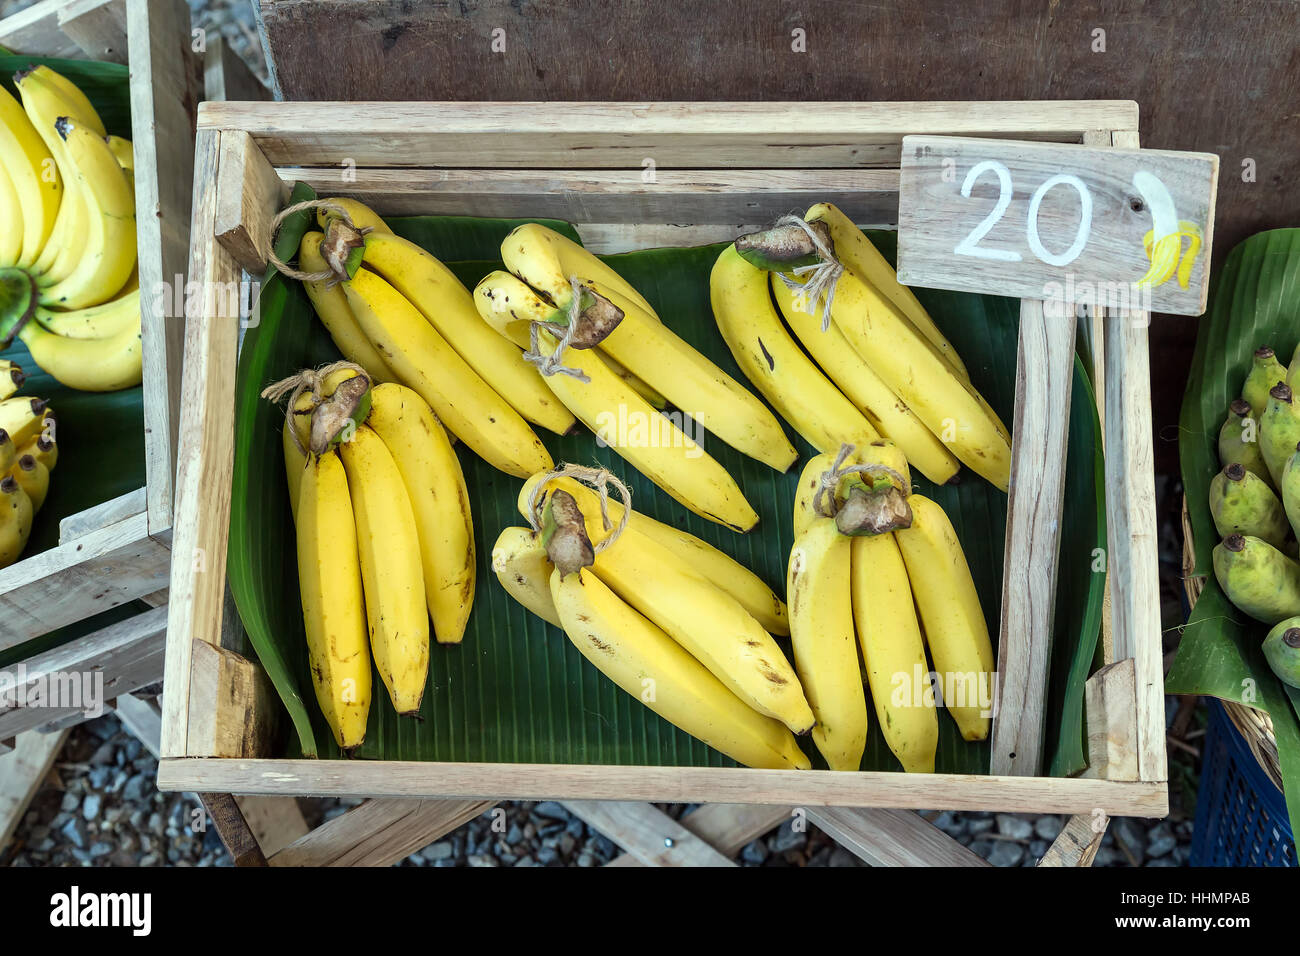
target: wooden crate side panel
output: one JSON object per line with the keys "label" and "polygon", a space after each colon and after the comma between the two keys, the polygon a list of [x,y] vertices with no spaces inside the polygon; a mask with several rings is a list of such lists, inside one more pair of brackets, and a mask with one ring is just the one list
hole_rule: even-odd
{"label": "wooden crate side panel", "polygon": [[57,19],[59,29],[81,49],[88,59],[128,64],[127,16],[125,0],[69,0],[58,10]]}
{"label": "wooden crate side panel", "polygon": [[66,34],[59,26],[59,12],[67,4],[67,0],[41,0],[41,1],[0,21],[0,45],[14,52],[62,58],[78,58],[84,53],[74,39]]}

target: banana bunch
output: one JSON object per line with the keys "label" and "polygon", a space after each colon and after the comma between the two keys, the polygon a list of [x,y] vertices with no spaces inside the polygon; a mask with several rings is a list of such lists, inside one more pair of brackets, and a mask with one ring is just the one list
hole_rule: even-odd
{"label": "banana bunch", "polygon": [[357,365],[341,363],[318,376],[308,373],[297,390],[283,429],[284,457],[296,529],[300,591],[313,680],[318,702],[340,748],[350,752],[364,741],[371,694],[371,659],[398,714],[418,716],[428,675],[431,631],[440,644],[461,642],[473,601],[475,578],[473,532],[464,477],[449,440],[426,401],[416,391],[394,381],[375,385]]}
{"label": "banana bunch", "polygon": [[54,414],[44,400],[12,394],[26,379],[20,367],[0,359],[0,501],[0,569],[18,561],[30,535],[34,516],[42,507],[49,490],[50,475],[57,462],[56,425]]}
{"label": "banana bunch", "polygon": [[[531,612],[563,629],[580,653],[618,686],[670,722],[745,766],[774,769],[806,769],[811,766],[793,738],[813,728],[814,718],[800,681],[771,635],[790,633],[785,604],[751,571],[695,537],[619,505],[571,476],[585,470],[568,467],[530,477],[518,498],[519,509],[533,527],[504,529],[494,546],[492,567],[504,589]],[[584,480],[600,484],[603,476],[586,474]]]}
{"label": "banana bunch", "polygon": [[[869,726],[862,672],[886,743],[907,772],[933,772],[938,733],[934,679],[964,739],[978,741],[988,735],[994,663],[992,645],[970,572],[951,524],[939,504],[912,492],[906,459],[896,443],[881,438],[855,451],[850,445],[812,458],[804,468],[794,510],[794,541],[788,565],[787,596],[796,668],[817,720],[812,737],[831,770],[857,770],[861,764]],[[926,645],[934,662],[933,675],[926,662]]]}
{"label": "banana bunch", "polygon": [[[799,433],[820,452],[833,452],[845,444],[866,445],[882,437],[897,443],[911,463],[937,485],[951,481],[963,464],[1005,491],[1010,481],[1010,438],[1007,429],[972,385],[959,356],[909,289],[900,284],[892,267],[857,227],[833,205],[824,202],[809,209],[805,219],[741,238],[721,253],[711,273],[710,288],[715,320],[735,359],[752,383]],[[803,281],[821,271],[835,276],[832,286]]]}
{"label": "banana bunch", "polygon": [[136,258],[135,208],[130,141],[106,136],[104,125],[89,100],[73,83],[45,65],[15,75],[21,102],[0,87],[0,299],[0,348],[16,337],[23,341],[37,365],[67,386],[88,391],[114,391],[140,384],[142,371],[141,323]]}
{"label": "banana bunch", "polygon": [[[482,319],[541,369],[543,382],[565,408],[640,472],[694,513],[744,533],[757,523],[757,515],[730,474],[688,433],[692,421],[743,453],[784,473],[798,457],[775,416],[754,396],[667,327],[646,299],[614,270],[580,245],[540,224],[524,224],[508,234],[500,249],[506,269],[486,276],[474,290],[474,302]],[[679,413],[659,414],[670,404]]]}
{"label": "banana bunch", "polygon": [[1218,437],[1218,451],[1222,469],[1210,482],[1209,501],[1211,515],[1222,541],[1213,549],[1213,569],[1224,592],[1236,607],[1255,619],[1282,629],[1268,638],[1265,655],[1282,680],[1294,678],[1294,649],[1280,642],[1292,619],[1300,614],[1300,564],[1296,560],[1300,530],[1300,399],[1293,390],[1300,385],[1300,347],[1285,367],[1272,349],[1266,346],[1255,351],[1250,369],[1242,385],[1241,397],[1232,401]]}
{"label": "banana bunch", "polygon": [[355,200],[330,199],[321,204],[316,218],[321,229],[304,234],[298,252],[298,266],[309,275],[332,274],[333,279],[303,282],[316,312],[345,359],[362,367],[375,383],[399,383],[421,395],[448,431],[496,469],[521,478],[552,465],[551,457],[528,423],[562,434],[571,428],[575,420],[546,387],[537,371],[522,361],[522,350],[482,325],[468,291],[439,260],[415,244],[394,235],[376,214]]}

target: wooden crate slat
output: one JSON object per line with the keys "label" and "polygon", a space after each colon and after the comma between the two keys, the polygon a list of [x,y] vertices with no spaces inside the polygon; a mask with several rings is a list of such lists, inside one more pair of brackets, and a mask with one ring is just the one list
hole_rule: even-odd
{"label": "wooden crate slat", "polygon": [[[779,825],[790,816],[791,808],[778,805],[708,803],[698,807],[679,820],[682,827],[709,844],[724,856],[732,857],[746,845]],[[624,853],[605,865],[615,867],[640,867],[645,865],[631,853]]]}
{"label": "wooden crate slat", "polygon": [[1050,847],[1038,865],[1044,867],[1090,867],[1105,835],[1108,818],[1103,814],[1083,814],[1072,817]]}
{"label": "wooden crate slat", "polygon": [[30,730],[18,737],[12,750],[0,756],[0,852],[7,847],[28,806],[39,790],[63,747],[68,731],[45,735]]}
{"label": "wooden crate slat", "polygon": [[62,58],[77,58],[82,54],[81,47],[59,27],[59,12],[68,0],[43,0],[0,21],[0,45],[14,52]]}
{"label": "wooden crate slat", "polygon": [[277,173],[248,134],[241,131],[225,131],[221,138],[221,152],[216,190],[216,206],[213,234],[239,266],[254,276],[261,276],[265,271],[271,246],[273,216],[287,202],[291,187]]}
{"label": "wooden crate slat", "polygon": [[58,27],[91,59],[126,64],[128,59],[127,17],[125,0],[69,0],[57,13]]}
{"label": "wooden crate slat", "polygon": [[208,38],[203,60],[205,99],[211,101],[251,101],[272,99],[271,92],[223,37],[219,35]]}
{"label": "wooden crate slat", "polygon": [[1140,780],[1140,774],[1136,716],[1135,661],[1130,657],[1102,668],[1087,681],[1085,689],[1088,742],[1088,765],[1082,776],[1119,780]]}
{"label": "wooden crate slat", "polygon": [[735,865],[732,860],[663,812],[646,803],[574,800],[563,803],[568,810],[618,845],[644,865],[664,867],[697,866],[730,867]]}
{"label": "wooden crate slat", "polygon": [[462,801],[415,799],[370,800],[315,829],[272,856],[269,861],[272,866],[390,866],[493,807],[495,801]]}
{"label": "wooden crate slat", "polygon": [[146,491],[143,487],[62,519],[59,526],[59,543],[64,544],[74,539],[145,512],[147,508]]}
{"label": "wooden crate slat", "polygon": [[900,810],[843,807],[839,808],[809,808],[808,818],[838,843],[872,866],[949,866],[972,867],[990,866],[988,863],[916,813]]}

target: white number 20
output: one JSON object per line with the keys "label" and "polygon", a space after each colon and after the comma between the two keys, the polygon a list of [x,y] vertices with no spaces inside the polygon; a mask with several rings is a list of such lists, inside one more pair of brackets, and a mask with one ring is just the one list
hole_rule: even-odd
{"label": "white number 20", "polygon": [[[1043,262],[1058,267],[1070,264],[1081,254],[1089,239],[1092,219],[1092,197],[1086,185],[1076,176],[1069,174],[1058,174],[1046,180],[1032,195],[1027,217],[1026,238],[1030,249]],[[961,190],[962,197],[969,198],[974,184],[982,174],[990,170],[998,177],[1000,190],[997,202],[988,215],[963,239],[954,247],[954,253],[984,259],[1014,262],[1023,259],[1019,252],[982,247],[978,244],[1004,215],[1011,203],[1013,188],[1010,171],[1003,163],[993,160],[985,160],[972,167],[964,180]],[[1043,244],[1039,235],[1038,220],[1040,205],[1047,192],[1057,185],[1067,185],[1073,187],[1080,197],[1080,217],[1073,242],[1065,252],[1058,254],[1050,252]]]}

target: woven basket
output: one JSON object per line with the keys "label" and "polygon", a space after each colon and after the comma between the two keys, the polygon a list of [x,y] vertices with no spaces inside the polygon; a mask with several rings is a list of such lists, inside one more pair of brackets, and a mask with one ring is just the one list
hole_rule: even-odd
{"label": "woven basket", "polygon": [[[1240,733],[1263,770],[1279,789],[1283,787],[1275,736],[1271,719],[1266,712],[1231,701],[1223,700],[1223,705],[1229,718]],[[1204,576],[1196,576],[1194,545],[1186,501],[1184,497],[1182,510],[1183,542],[1183,582],[1190,604],[1194,607],[1204,587]]]}

